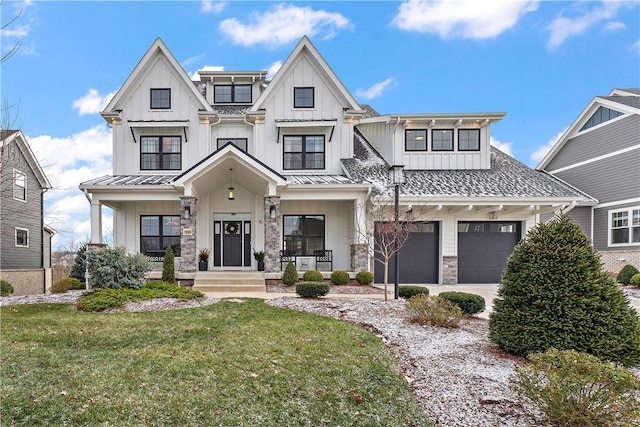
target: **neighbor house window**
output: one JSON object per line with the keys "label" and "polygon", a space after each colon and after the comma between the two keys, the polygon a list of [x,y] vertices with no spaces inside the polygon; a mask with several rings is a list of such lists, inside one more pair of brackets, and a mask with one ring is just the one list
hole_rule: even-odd
{"label": "neighbor house window", "polygon": [[171,246],[174,256],[179,257],[181,248],[180,243],[180,235],[181,231],[180,222],[181,220],[179,215],[146,215],[141,217],[141,234],[141,253],[153,258],[153,261],[162,261],[167,248]]}
{"label": "neighbor house window", "polygon": [[247,138],[218,138],[217,141],[217,149],[219,149],[230,143],[234,145],[240,149],[246,152],[247,152]]}
{"label": "neighbor house window", "polygon": [[14,169],[13,172],[13,199],[19,200],[26,201],[26,177],[25,173]]}
{"label": "neighbor house window", "polygon": [[214,103],[252,103],[252,87],[249,83],[245,85],[214,85]]}
{"label": "neighbor house window", "polygon": [[141,152],[140,159],[140,166],[141,170],[177,170],[181,169],[181,136],[142,136],[140,139],[140,148]]}
{"label": "neighbor house window", "polygon": [[596,110],[596,111],[583,126],[579,131],[583,131],[590,128],[605,122],[613,119],[624,114],[624,113],[601,106]]}
{"label": "neighbor house window", "polygon": [[167,88],[162,88],[160,89],[151,89],[150,103],[151,109],[171,109],[171,89]]}
{"label": "neighbor house window", "polygon": [[405,151],[427,151],[427,130],[405,130]]}
{"label": "neighbor house window", "polygon": [[313,255],[315,250],[321,250],[325,249],[325,219],[324,215],[283,215],[283,232],[284,242],[283,240],[284,249],[291,251],[297,255]]}
{"label": "neighbor house window", "polygon": [[453,130],[449,129],[439,129],[435,130],[432,130],[432,151],[453,151]]}
{"label": "neighbor house window", "polygon": [[460,129],[458,132],[458,151],[480,151],[480,129]]}
{"label": "neighbor house window", "polygon": [[294,108],[314,108],[314,87],[295,87],[294,90]]}
{"label": "neighbor house window", "polygon": [[20,247],[28,247],[29,245],[28,233],[28,229],[20,228],[15,228],[15,246]]}
{"label": "neighbor house window", "polygon": [[610,227],[610,242],[612,245],[627,244],[640,244],[640,207],[632,207],[634,208],[629,208],[612,211],[610,211],[610,219],[609,223]]}
{"label": "neighbor house window", "polygon": [[283,136],[284,148],[284,159],[283,164],[285,170],[298,169],[324,169],[324,165],[325,161],[324,156],[324,135],[298,135],[294,136]]}

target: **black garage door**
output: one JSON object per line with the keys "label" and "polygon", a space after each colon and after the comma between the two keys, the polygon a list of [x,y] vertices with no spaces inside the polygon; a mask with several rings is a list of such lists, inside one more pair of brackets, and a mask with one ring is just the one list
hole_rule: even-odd
{"label": "black garage door", "polygon": [[515,245],[519,242],[521,234],[521,224],[517,222],[458,222],[458,283],[499,283],[508,258],[512,252]]}
{"label": "black garage door", "polygon": [[[432,222],[417,222],[411,224],[410,234],[405,244],[401,249],[399,255],[400,274],[399,282],[405,284],[409,283],[416,284],[429,284],[438,283],[439,260],[438,223]],[[376,283],[384,283],[384,265],[376,260],[374,272]],[[394,283],[395,273],[395,264],[393,256],[389,264],[389,283]]]}

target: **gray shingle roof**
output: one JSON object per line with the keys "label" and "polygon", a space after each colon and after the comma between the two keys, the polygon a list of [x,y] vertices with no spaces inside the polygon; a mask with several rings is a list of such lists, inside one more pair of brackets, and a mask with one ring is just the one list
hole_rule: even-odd
{"label": "gray shingle roof", "polygon": [[599,98],[608,100],[636,108],[640,108],[640,96],[624,96],[615,95],[611,96],[603,96]]}
{"label": "gray shingle roof", "polygon": [[223,115],[241,115],[246,114],[251,107],[251,105],[211,105],[216,110],[218,114]]}
{"label": "gray shingle roof", "polygon": [[[445,197],[492,198],[535,198],[574,197],[586,202],[595,202],[595,200],[572,188],[546,173],[532,169],[514,159],[494,147],[491,147],[491,169],[479,170],[404,170],[405,182],[401,187],[401,197],[412,197],[439,198]],[[356,133],[354,144],[355,157],[351,159],[343,159],[342,162],[348,176],[356,182],[371,183],[373,194],[391,197],[393,191],[388,179],[388,165],[360,134]]]}

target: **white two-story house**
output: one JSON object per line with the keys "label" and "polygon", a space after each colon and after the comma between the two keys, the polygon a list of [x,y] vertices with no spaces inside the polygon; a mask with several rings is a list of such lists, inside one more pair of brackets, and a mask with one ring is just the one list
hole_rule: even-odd
{"label": "white two-story house", "polygon": [[299,269],[375,271],[378,282],[382,270],[374,264],[366,229],[380,203],[393,202],[394,192],[387,175],[390,165],[404,165],[405,182],[400,188],[401,221],[412,221],[411,236],[401,252],[400,283],[462,283],[497,282],[512,248],[541,215],[591,201],[587,196],[547,174],[529,168],[489,145],[491,125],[502,119],[505,113],[380,114],[356,101],[307,37],[303,37],[272,80],[266,81],[266,71],[200,71],[199,82],[193,82],[160,39],[156,40],[102,113],[113,130],[113,175],[86,181],[79,186],[91,200],[92,243],[101,243],[101,206],[114,209],[114,244],[160,259],[169,245],[179,259],[178,278],[186,282],[198,277],[197,256],[202,248],[212,251],[207,268],[211,271],[257,270],[252,251],[265,251],[266,278],[277,278],[283,268],[281,253],[294,255]]}

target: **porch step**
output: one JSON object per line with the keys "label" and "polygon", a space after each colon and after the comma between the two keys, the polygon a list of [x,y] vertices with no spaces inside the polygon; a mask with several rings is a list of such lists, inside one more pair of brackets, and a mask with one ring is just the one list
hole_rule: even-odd
{"label": "porch step", "polygon": [[265,278],[263,272],[198,272],[195,276],[193,289],[202,292],[266,292]]}

